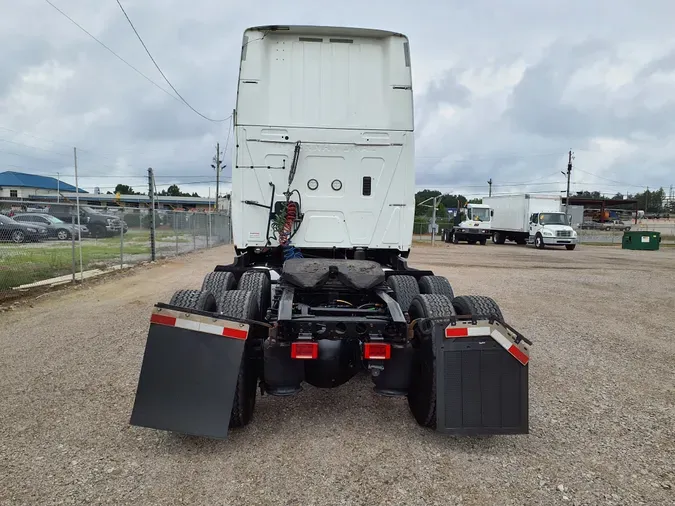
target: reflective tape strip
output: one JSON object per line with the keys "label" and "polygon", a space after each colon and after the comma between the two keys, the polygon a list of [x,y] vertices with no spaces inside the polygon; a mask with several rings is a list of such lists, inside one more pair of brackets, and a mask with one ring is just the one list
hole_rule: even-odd
{"label": "reflective tape strip", "polygon": [[490,334],[492,338],[523,365],[527,365],[529,358],[518,346],[513,343],[500,332],[495,329]]}
{"label": "reflective tape strip", "polygon": [[175,327],[237,339],[247,339],[248,333],[249,325],[236,323],[225,320],[214,319],[199,315],[194,315],[190,318],[180,318],[174,315],[180,314],[173,311],[164,310],[161,312],[154,312],[151,316],[151,323]]}
{"label": "reflective tape strip", "polygon": [[486,326],[474,327],[476,326],[467,327],[459,326],[448,326],[445,330],[445,337],[448,338],[471,337],[490,336],[490,328]]}

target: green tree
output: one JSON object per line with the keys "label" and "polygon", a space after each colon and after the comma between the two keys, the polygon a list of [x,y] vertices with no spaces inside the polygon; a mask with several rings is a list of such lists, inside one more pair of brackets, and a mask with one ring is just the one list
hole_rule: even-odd
{"label": "green tree", "polygon": [[135,192],[131,186],[122,184],[117,184],[115,188],[114,193],[119,193],[122,195],[139,195],[142,193],[136,192]]}
{"label": "green tree", "polygon": [[168,196],[173,196],[175,197],[184,196],[183,192],[182,194],[179,187],[175,184],[174,184],[170,186],[169,187],[166,192]]}

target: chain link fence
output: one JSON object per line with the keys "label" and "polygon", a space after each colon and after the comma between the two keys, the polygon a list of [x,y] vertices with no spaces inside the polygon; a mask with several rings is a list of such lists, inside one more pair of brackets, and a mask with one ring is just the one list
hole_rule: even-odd
{"label": "chain link fence", "polygon": [[102,272],[114,270],[144,262],[176,256],[198,250],[231,243],[230,217],[227,212],[158,210],[153,214],[149,208],[107,207],[80,205],[79,227],[75,203],[50,203],[9,201],[3,200],[0,204],[0,301],[13,297],[25,289],[83,281]]}

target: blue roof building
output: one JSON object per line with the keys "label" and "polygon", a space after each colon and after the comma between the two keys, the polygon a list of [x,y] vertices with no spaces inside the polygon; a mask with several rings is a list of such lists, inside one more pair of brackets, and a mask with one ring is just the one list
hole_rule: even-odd
{"label": "blue roof building", "polygon": [[[25,198],[36,195],[46,195],[55,194],[58,192],[77,192],[76,188],[72,185],[66,183],[56,179],[57,178],[19,172],[7,171],[0,173],[0,197],[5,198]],[[80,188],[79,193],[88,193]]]}

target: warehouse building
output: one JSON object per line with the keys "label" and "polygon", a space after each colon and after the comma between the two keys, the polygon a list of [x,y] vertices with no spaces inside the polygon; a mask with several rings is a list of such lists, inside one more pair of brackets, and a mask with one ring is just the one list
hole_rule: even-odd
{"label": "warehouse building", "polygon": [[[61,192],[71,192],[75,194],[76,190],[75,186],[60,181],[56,178],[25,173],[19,172],[7,171],[0,173],[0,198],[7,199],[25,199],[37,197],[56,196]],[[84,189],[79,189],[79,193],[87,193]]]}

